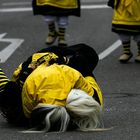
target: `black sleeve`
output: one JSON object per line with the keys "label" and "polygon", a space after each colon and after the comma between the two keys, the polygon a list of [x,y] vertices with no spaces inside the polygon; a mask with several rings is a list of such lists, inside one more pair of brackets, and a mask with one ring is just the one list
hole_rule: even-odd
{"label": "black sleeve", "polygon": [[109,0],[107,3],[108,6],[114,9],[114,8],[117,9],[120,3],[120,0],[116,0],[116,2],[115,4],[115,0]]}
{"label": "black sleeve", "polygon": [[107,3],[108,6],[114,9],[114,6],[115,0],[109,0]]}

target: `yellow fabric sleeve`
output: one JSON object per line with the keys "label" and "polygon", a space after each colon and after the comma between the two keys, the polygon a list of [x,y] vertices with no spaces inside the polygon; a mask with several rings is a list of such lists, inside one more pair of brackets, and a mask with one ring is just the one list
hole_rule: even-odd
{"label": "yellow fabric sleeve", "polygon": [[103,99],[102,92],[99,86],[94,78],[90,76],[88,76],[84,78],[89,82],[87,83],[91,83],[90,84],[93,88],[94,89],[95,89],[98,95],[101,105],[103,105]]}

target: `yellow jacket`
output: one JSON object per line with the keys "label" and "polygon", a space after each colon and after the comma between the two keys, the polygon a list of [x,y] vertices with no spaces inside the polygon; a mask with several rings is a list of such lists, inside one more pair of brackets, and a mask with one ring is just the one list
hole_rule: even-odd
{"label": "yellow jacket", "polygon": [[112,23],[115,24],[130,25],[140,25],[140,0],[120,0],[120,2],[117,8],[114,9],[114,11]]}
{"label": "yellow jacket", "polygon": [[91,96],[93,96],[95,88],[97,92],[102,106],[102,104],[103,104],[101,91],[96,82],[92,77],[88,77],[84,78],[78,71],[68,66],[64,65],[60,65],[54,64],[50,66],[46,66],[45,64],[42,64],[30,74],[26,80],[23,87],[22,95],[23,109],[26,117],[30,118],[31,113],[34,108],[43,104],[53,104],[63,106],[65,106],[67,97],[69,92],[73,88],[81,89],[88,93]]}
{"label": "yellow jacket", "polygon": [[[49,60],[50,62],[53,58],[54,60],[58,58],[59,57],[55,54],[50,52],[46,52],[42,53],[43,52],[39,53],[36,53],[32,55],[32,59],[30,65],[29,63],[28,68],[36,69],[35,68],[39,65],[37,64],[39,59],[43,58],[43,59],[46,61],[42,63],[46,63],[44,64],[49,65]],[[21,72],[23,68],[22,67],[22,62],[15,70],[13,73],[12,78],[12,79],[10,80],[15,81],[18,79]]]}

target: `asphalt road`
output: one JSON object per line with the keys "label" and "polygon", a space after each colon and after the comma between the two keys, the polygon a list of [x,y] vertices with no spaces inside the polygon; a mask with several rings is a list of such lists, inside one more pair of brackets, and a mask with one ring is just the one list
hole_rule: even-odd
{"label": "asphalt road", "polygon": [[[104,4],[106,4],[106,0],[82,0],[82,14],[80,18],[74,17],[70,17],[69,25],[67,32],[67,40],[69,45],[80,43],[86,43],[94,47],[100,56],[100,60],[98,65],[94,72],[96,76],[98,82],[103,92],[104,98],[104,111],[103,116],[104,124],[105,128],[113,128],[109,131],[87,132],[72,132],[58,133],[36,134],[23,134],[19,131],[24,130],[24,128],[17,128],[8,125],[4,119],[0,116],[0,139],[5,140],[16,140],[20,139],[33,140],[60,140],[107,140],[139,140],[140,134],[140,78],[139,74],[140,64],[136,64],[133,57],[128,64],[119,64],[118,59],[121,53],[121,48],[119,40],[117,35],[111,32],[111,27],[112,9],[106,7]],[[44,42],[47,35],[47,27],[43,20],[42,16],[33,16],[31,8],[31,4],[28,0],[24,0],[21,2],[17,0],[1,0],[0,3],[0,60],[1,58],[0,66],[6,73],[10,77],[14,69],[23,61],[34,52],[42,48],[46,47]],[[132,49],[135,58],[137,51],[135,42],[132,42]],[[2,51],[6,48],[6,52]]]}

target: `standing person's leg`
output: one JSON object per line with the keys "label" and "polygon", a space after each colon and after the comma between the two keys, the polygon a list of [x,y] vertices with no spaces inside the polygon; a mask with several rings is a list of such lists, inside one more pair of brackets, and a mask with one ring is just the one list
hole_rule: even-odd
{"label": "standing person's leg", "polygon": [[59,17],[57,22],[58,24],[58,30],[59,28],[58,35],[59,39],[58,40],[58,45],[61,46],[67,46],[66,40],[65,37],[66,31],[68,24],[68,16],[63,16],[65,17]]}
{"label": "standing person's leg", "polygon": [[131,46],[131,35],[123,34],[119,34],[119,36],[122,42],[123,52],[123,54],[119,57],[119,61],[123,63],[124,63],[128,62],[133,55],[130,48]]}
{"label": "standing person's leg", "polygon": [[135,59],[135,63],[136,62],[140,63],[140,34],[139,34],[135,36],[134,35],[134,39],[137,43],[137,44],[138,53]]}
{"label": "standing person's leg", "polygon": [[56,17],[54,16],[45,16],[44,18],[46,19],[44,19],[48,26],[49,31],[48,34],[47,38],[46,39],[46,44],[49,45],[53,44],[55,41],[57,37],[57,33],[55,25]]}

